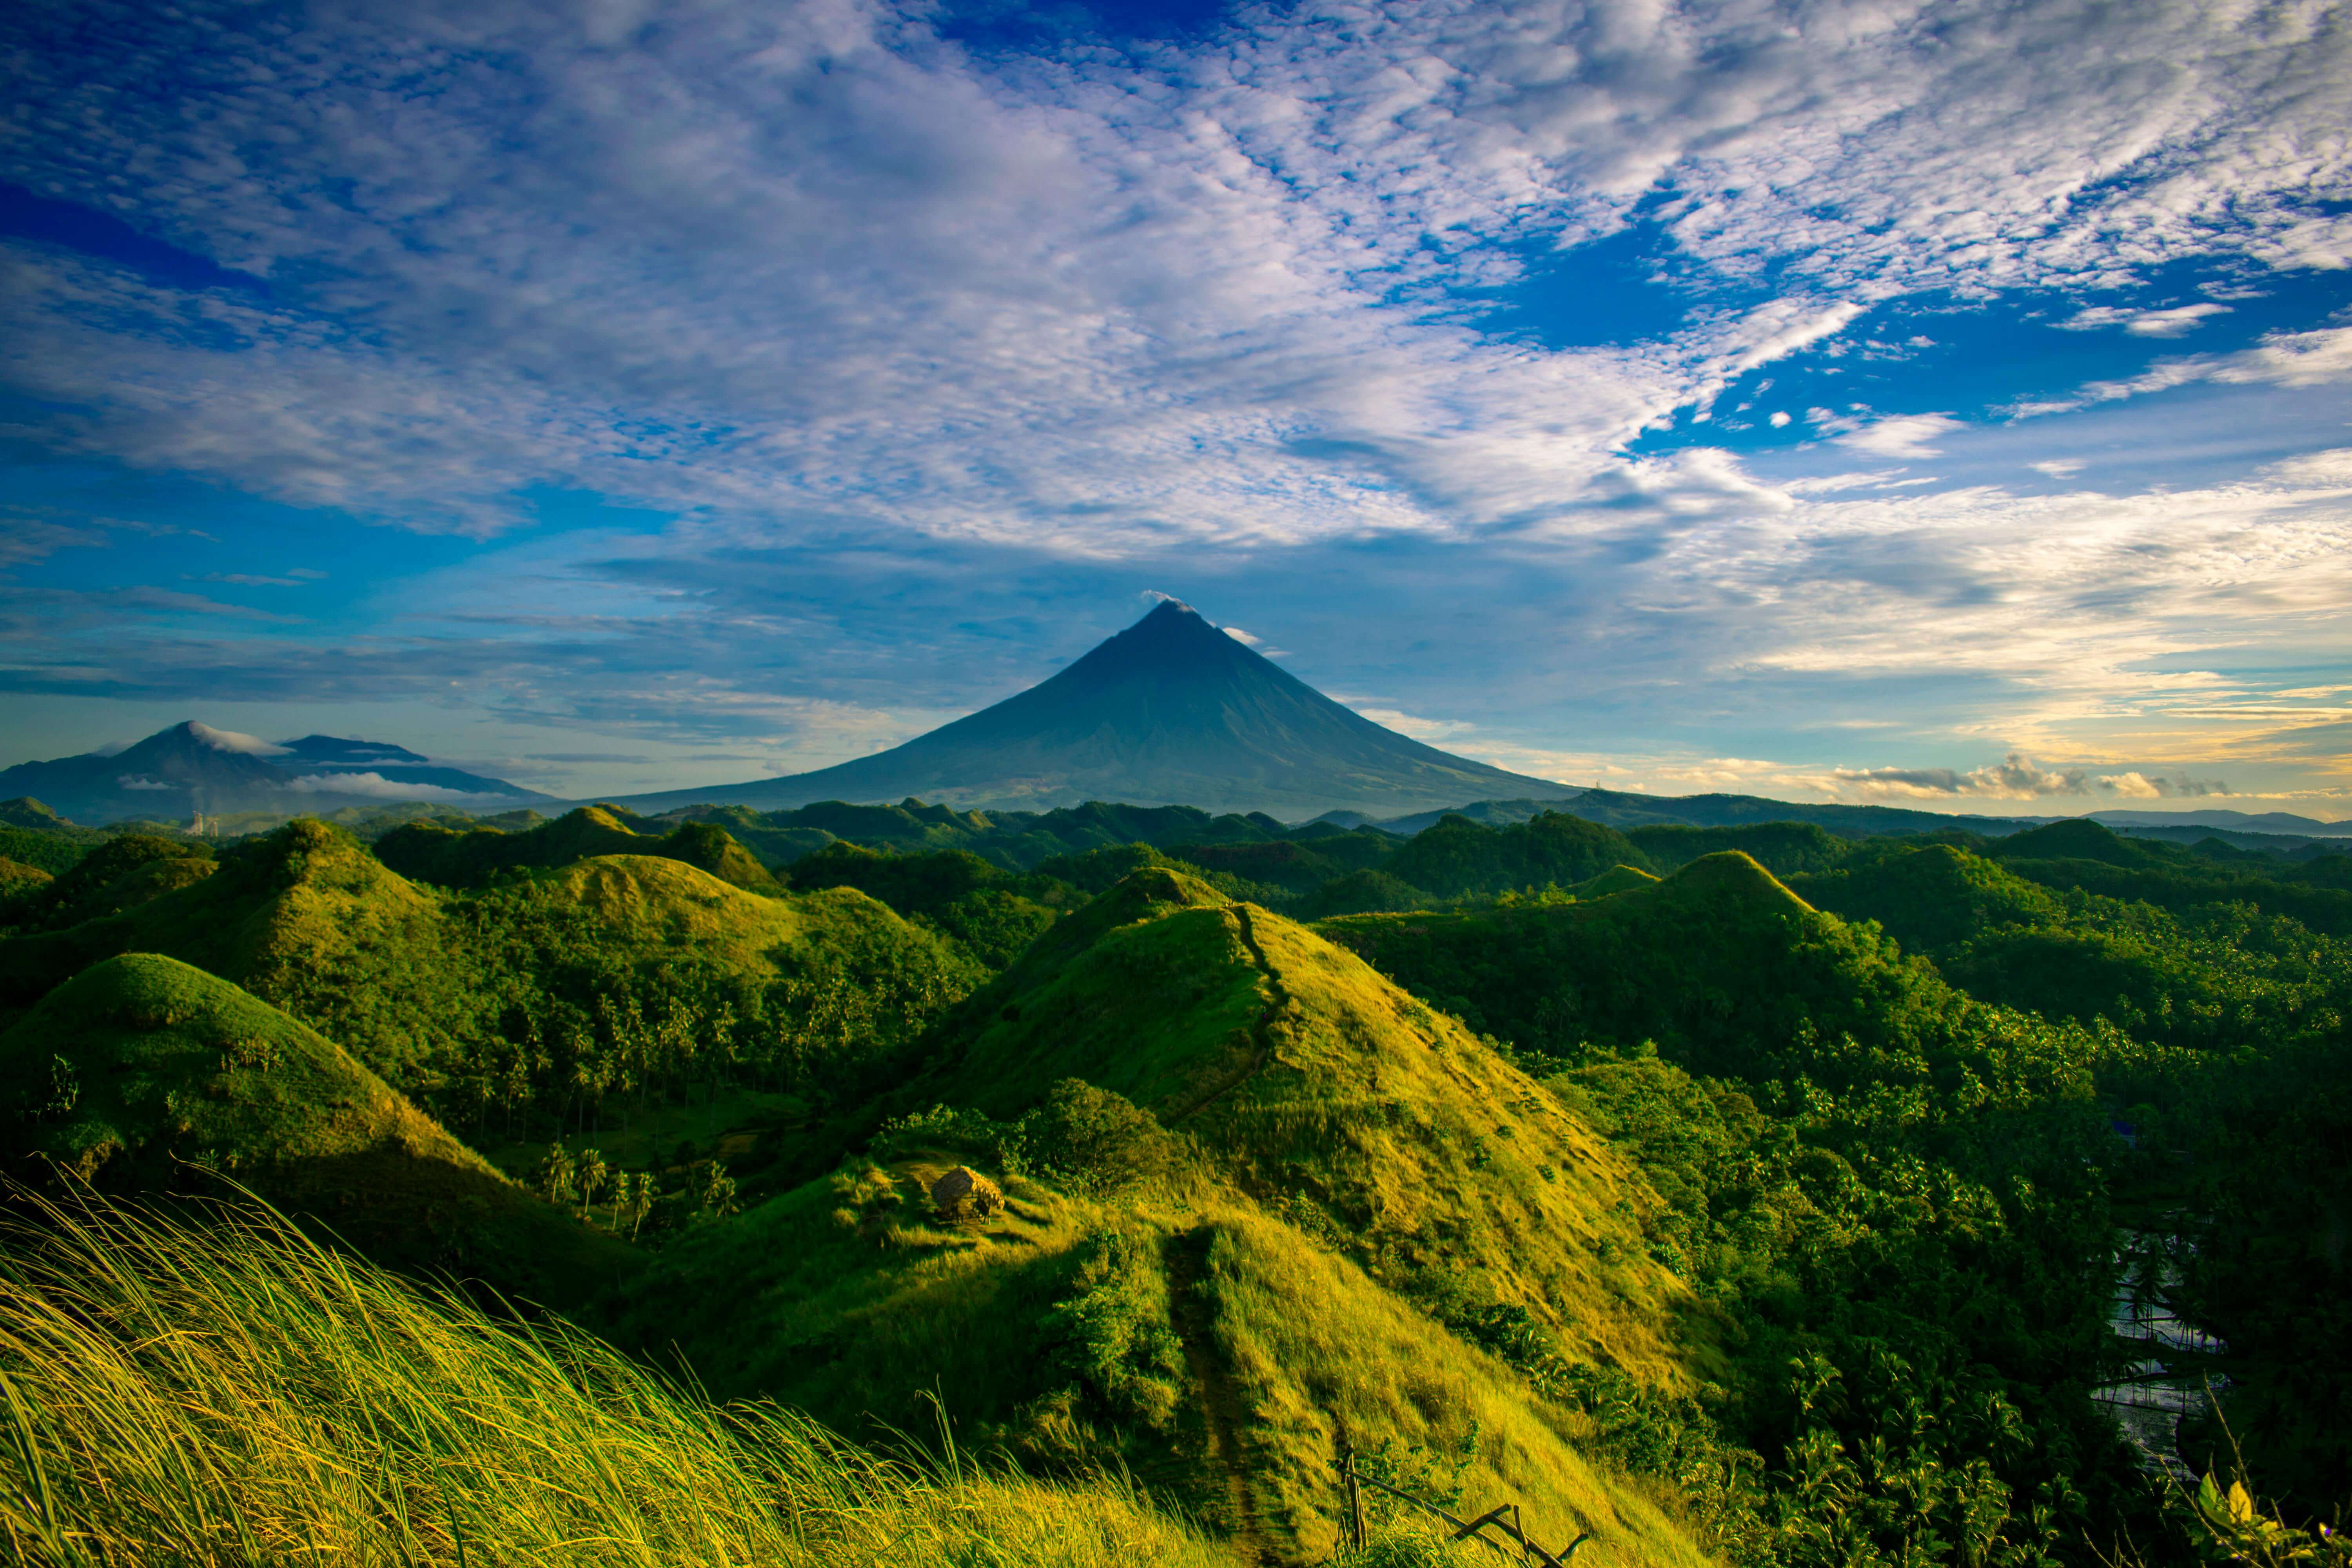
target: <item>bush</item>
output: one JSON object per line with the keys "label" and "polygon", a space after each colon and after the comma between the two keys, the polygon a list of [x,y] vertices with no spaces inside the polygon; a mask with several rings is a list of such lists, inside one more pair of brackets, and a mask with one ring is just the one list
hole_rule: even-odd
{"label": "bush", "polygon": [[1031,1170],[1055,1184],[1080,1193],[1106,1193],[1142,1182],[1165,1171],[1174,1155],[1175,1142],[1152,1115],[1118,1094],[1074,1078],[1055,1082],[1045,1102],[1024,1116],[1019,1124],[1021,1153]]}

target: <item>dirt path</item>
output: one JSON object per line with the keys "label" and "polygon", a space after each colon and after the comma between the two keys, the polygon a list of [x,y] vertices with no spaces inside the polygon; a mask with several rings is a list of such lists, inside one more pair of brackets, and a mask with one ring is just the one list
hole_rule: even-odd
{"label": "dirt path", "polygon": [[1246,1063],[1235,1073],[1186,1107],[1162,1117],[1165,1123],[1173,1125],[1204,1110],[1245,1082],[1263,1068],[1273,1048],[1272,1021],[1291,1006],[1291,998],[1277,971],[1268,960],[1254,929],[1252,905],[1238,904],[1232,907],[1242,941],[1268,985],[1271,998],[1250,1026],[1255,1047]]}
{"label": "dirt path", "polygon": [[1241,1436],[1252,1420],[1249,1408],[1214,1339],[1212,1309],[1202,1286],[1213,1230],[1205,1226],[1168,1238],[1163,1256],[1171,1293],[1172,1325],[1182,1346],[1192,1380],[1199,1389],[1209,1460],[1223,1479],[1228,1525],[1244,1559],[1265,1568],[1281,1568],[1286,1561],[1266,1536],[1249,1486],[1250,1468]]}

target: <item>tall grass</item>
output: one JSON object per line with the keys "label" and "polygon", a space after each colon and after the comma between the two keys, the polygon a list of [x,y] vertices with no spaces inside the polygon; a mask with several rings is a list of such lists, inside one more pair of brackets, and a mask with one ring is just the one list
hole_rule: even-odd
{"label": "tall grass", "polygon": [[646,1565],[1128,1564],[1229,1565],[1230,1557],[1122,1489],[1060,1489],[973,1466],[950,1449],[934,1464],[890,1460],[849,1445],[806,1418],[772,1405],[722,1405],[668,1385],[595,1340],[562,1325],[521,1328],[321,1247],[264,1210],[223,1206],[195,1225],[82,1198],[0,1230],[0,1539],[12,1561],[46,1565],[257,1563]]}

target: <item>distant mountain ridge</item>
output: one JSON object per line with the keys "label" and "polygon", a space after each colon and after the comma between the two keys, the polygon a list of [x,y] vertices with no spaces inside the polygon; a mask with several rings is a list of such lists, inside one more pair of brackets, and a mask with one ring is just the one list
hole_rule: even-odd
{"label": "distant mountain ridge", "polygon": [[[1767,797],[1717,794],[1674,797],[1588,788],[1575,793],[1572,814],[1618,828],[1651,825],[1730,826],[1765,821],[1812,823],[1843,834],[1909,834],[1953,828],[1997,837],[2074,816],[2054,815],[1996,816],[1939,812],[1894,806],[1779,801]],[[2104,810],[2083,815],[2120,830],[2219,829],[2252,837],[2352,837],[2352,821],[2326,822],[2284,813],[2250,814],[2206,807],[2179,812]],[[1527,820],[1543,810],[1562,808],[1556,799],[1491,799],[1387,819],[1349,810],[1324,814],[1323,819],[1341,827],[1367,826],[1395,835],[1415,835],[1447,815],[1463,815],[1484,824],[1502,825]]]}
{"label": "distant mountain ridge", "polygon": [[1213,813],[1262,811],[1295,819],[1338,807],[1392,814],[1451,806],[1466,800],[1509,795],[1567,800],[1580,790],[1453,755],[1389,730],[1325,696],[1213,626],[1190,606],[1170,600],[1038,686],[885,752],[813,773],[735,784],[619,797],[630,808],[656,812],[696,803],[779,810],[826,800],[882,804],[911,797],[957,806],[1043,810],[1097,801],[1196,806]]}
{"label": "distant mountain ridge", "polygon": [[2103,810],[2087,814],[2092,819],[2117,826],[2147,827],[2221,827],[2249,833],[2320,837],[2352,837],[2352,820],[2324,821],[2284,812],[2249,814],[2229,809],[2202,807],[2179,812]]}
{"label": "distant mountain ridge", "polygon": [[397,745],[314,734],[278,743],[187,720],[121,751],[23,763],[0,771],[0,797],[32,796],[68,819],[89,825],[140,818],[174,819],[241,812],[317,813],[350,805],[415,801],[502,810],[551,798],[498,779],[446,767]]}

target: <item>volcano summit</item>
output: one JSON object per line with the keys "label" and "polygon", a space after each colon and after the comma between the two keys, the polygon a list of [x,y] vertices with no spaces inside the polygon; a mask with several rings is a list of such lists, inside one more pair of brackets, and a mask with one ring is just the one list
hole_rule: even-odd
{"label": "volcano summit", "polygon": [[1167,601],[1053,677],[1016,696],[884,752],[815,772],[770,780],[630,797],[624,803],[648,811],[702,802],[779,810],[827,799],[879,803],[912,796],[957,805],[1047,809],[1097,800],[1143,805],[1181,804],[1216,811],[1262,811],[1294,819],[1340,807],[1385,815],[1438,808],[1489,797],[1566,798],[1579,791],[1439,751],[1379,725],[1317,691],[1177,602]]}

